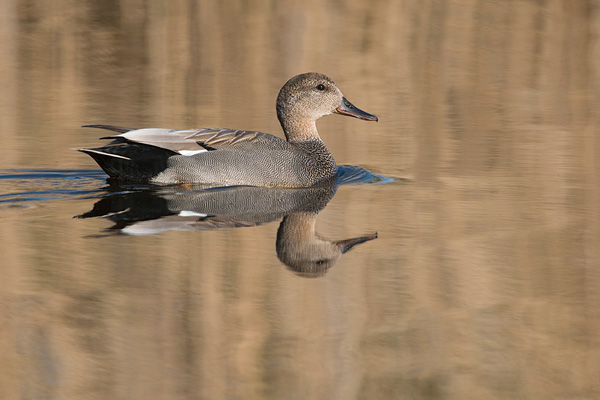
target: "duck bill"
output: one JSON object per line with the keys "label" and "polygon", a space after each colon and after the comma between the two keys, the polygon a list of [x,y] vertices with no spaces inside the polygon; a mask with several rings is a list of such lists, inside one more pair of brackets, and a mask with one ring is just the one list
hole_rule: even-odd
{"label": "duck bill", "polygon": [[377,238],[378,237],[377,233],[376,233],[365,236],[337,241],[333,243],[338,246],[341,250],[342,254],[345,253],[357,245]]}
{"label": "duck bill", "polygon": [[375,115],[366,112],[357,108],[344,97],[343,96],[341,104],[338,107],[334,109],[334,113],[350,116],[360,119],[372,121],[378,121],[378,117]]}

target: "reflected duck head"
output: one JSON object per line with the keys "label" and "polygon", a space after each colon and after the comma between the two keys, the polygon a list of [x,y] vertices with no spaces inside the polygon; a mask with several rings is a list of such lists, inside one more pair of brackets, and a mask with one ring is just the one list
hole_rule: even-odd
{"label": "reflected duck head", "polygon": [[377,233],[338,241],[331,241],[316,234],[315,229],[317,214],[311,213],[294,213],[286,216],[280,225],[277,236],[276,250],[279,260],[298,275],[311,278],[323,276],[343,255],[357,245],[377,238]]}

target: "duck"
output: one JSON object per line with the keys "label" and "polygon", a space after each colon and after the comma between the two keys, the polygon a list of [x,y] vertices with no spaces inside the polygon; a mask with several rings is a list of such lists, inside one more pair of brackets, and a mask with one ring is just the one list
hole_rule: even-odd
{"label": "duck", "polygon": [[214,128],[187,129],[181,130],[154,128],[135,129],[109,125],[85,125],[84,127],[105,129],[118,133],[100,138],[113,140],[100,148],[74,149],[90,155],[109,176],[109,181],[128,183],[168,185],[177,184],[202,184],[222,186],[311,187],[335,178],[337,171],[337,166],[333,156],[320,137],[315,122],[326,115],[336,114],[371,121],[378,121],[378,117],[360,109],[347,100],[333,80],[324,74],[312,72],[295,76],[288,80],[279,92],[276,103],[277,116],[285,136],[285,140],[275,135],[254,131]]}

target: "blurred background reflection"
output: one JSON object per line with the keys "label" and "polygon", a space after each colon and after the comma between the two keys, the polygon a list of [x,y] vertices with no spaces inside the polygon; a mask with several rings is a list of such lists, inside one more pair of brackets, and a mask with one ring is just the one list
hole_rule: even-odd
{"label": "blurred background reflection", "polygon": [[[0,4],[0,128],[2,139],[0,198],[0,399],[600,399],[600,140],[600,9],[594,1],[457,0],[349,1],[157,1],[153,0],[69,1],[2,0]],[[309,280],[283,267],[276,254],[278,221],[245,228],[210,231],[169,231],[153,235],[102,235],[112,223],[105,219],[72,219],[89,211],[106,192],[104,176],[90,158],[71,149],[97,146],[99,133],[79,126],[89,124],[176,128],[224,127],[282,134],[275,113],[275,99],[281,86],[293,75],[311,70],[328,74],[355,105],[381,117],[376,125],[333,116],[318,121],[319,132],[339,164],[352,164],[389,177],[406,178],[388,183],[343,185],[319,214],[315,232],[331,241],[377,233],[379,237],[354,248],[323,275]]]}

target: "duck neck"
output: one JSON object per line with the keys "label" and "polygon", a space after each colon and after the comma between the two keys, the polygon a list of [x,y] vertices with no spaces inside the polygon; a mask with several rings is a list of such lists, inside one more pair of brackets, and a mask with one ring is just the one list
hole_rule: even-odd
{"label": "duck neck", "polygon": [[288,142],[293,143],[309,140],[321,140],[316,127],[316,121],[310,120],[286,119],[281,119],[280,121],[285,134],[286,138]]}

